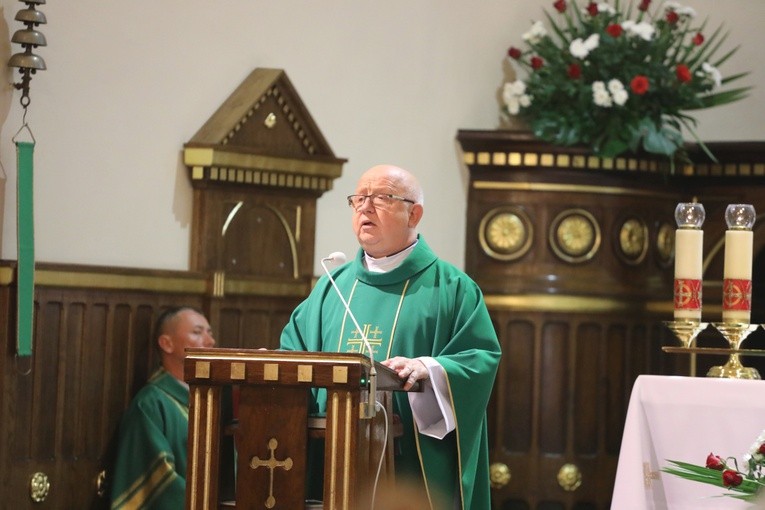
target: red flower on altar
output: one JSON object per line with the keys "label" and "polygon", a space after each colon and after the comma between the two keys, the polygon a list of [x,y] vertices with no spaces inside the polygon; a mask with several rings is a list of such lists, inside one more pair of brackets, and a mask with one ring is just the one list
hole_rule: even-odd
{"label": "red flower on altar", "polygon": [[673,10],[668,10],[667,14],[666,15],[666,21],[671,25],[676,25],[678,22],[680,18],[677,12]]}
{"label": "red flower on altar", "polygon": [[606,32],[611,36],[615,38],[619,37],[622,34],[623,30],[622,26],[619,24],[611,24],[606,27]]}
{"label": "red flower on altar", "polygon": [[597,16],[599,12],[598,6],[595,2],[591,2],[587,5],[586,9],[589,15],[593,17]]}
{"label": "red flower on altar", "polygon": [[724,486],[729,487],[734,487],[738,486],[743,482],[743,478],[741,474],[733,470],[728,469],[722,472],[722,477]]}
{"label": "red flower on altar", "polygon": [[541,57],[535,56],[530,59],[530,64],[533,69],[537,70],[544,66],[544,61]]}
{"label": "red flower on altar", "polygon": [[713,469],[722,471],[725,466],[723,459],[719,456],[710,453],[706,460],[706,468]]}
{"label": "red flower on altar", "polygon": [[522,51],[519,49],[515,47],[510,47],[508,50],[508,56],[513,59],[516,60],[520,59],[522,55]]}
{"label": "red flower on altar", "polygon": [[692,41],[695,46],[699,46],[703,43],[705,39],[702,33],[698,32],[692,39]]}
{"label": "red flower on altar", "polygon": [[649,89],[649,81],[647,77],[643,75],[637,75],[631,80],[630,87],[633,92],[638,95],[644,95]]}
{"label": "red flower on altar", "polygon": [[581,68],[578,63],[573,63],[569,65],[567,73],[570,78],[575,79],[579,79],[581,76]]}
{"label": "red flower on altar", "polygon": [[566,1],[564,0],[557,0],[553,5],[554,7],[558,12],[563,13],[566,9]]}
{"label": "red flower on altar", "polygon": [[743,457],[741,462],[735,457],[729,457],[723,458],[713,453],[709,454],[706,459],[706,465],[697,465],[682,461],[667,459],[670,465],[661,469],[663,472],[678,476],[688,480],[727,489],[722,495],[750,502],[762,501],[762,497],[765,493],[765,431],[763,431],[749,450]]}
{"label": "red flower on altar", "polygon": [[646,12],[650,6],[651,0],[642,0],[640,4],[638,5],[638,9],[643,12]]}
{"label": "red flower on altar", "polygon": [[683,64],[678,64],[676,67],[676,75],[678,79],[682,83],[686,83],[692,80],[692,74],[690,70],[687,65]]}

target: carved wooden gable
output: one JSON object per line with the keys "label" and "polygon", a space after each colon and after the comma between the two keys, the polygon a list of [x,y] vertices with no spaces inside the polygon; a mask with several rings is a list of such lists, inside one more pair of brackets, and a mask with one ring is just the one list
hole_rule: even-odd
{"label": "carved wooden gable", "polygon": [[346,160],[336,157],[283,70],[258,68],[250,74],[185,145],[184,161],[192,170],[192,182],[196,185],[201,181],[255,185],[305,188],[320,191],[331,189],[333,180],[341,175],[342,166]]}
{"label": "carved wooden gable", "polygon": [[[192,231],[191,266],[193,270],[215,272],[217,295],[243,290],[243,285],[231,283],[231,276],[246,277],[252,290],[253,281],[258,280],[261,293],[302,293],[312,276],[315,232],[316,201],[340,175],[345,160],[336,157],[285,73],[278,69],[255,69],[230,95],[184,147],[184,162],[189,168],[194,194],[194,213]],[[268,288],[263,292],[263,280]]]}

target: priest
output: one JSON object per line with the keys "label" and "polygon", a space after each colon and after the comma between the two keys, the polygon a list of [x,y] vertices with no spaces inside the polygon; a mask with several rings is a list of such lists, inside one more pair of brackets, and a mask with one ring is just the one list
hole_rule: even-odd
{"label": "priest", "polygon": [[[422,381],[424,392],[395,392],[394,411],[401,417],[404,432],[395,459],[396,478],[406,481],[408,491],[413,483],[432,510],[447,508],[481,510],[490,508],[490,492],[486,410],[501,355],[499,343],[479,288],[464,272],[437,257],[416,229],[424,213],[424,195],[417,179],[408,171],[392,165],[377,165],[362,174],[353,195],[347,197],[353,216],[352,225],[360,246],[355,259],[332,271],[342,299],[338,295],[328,277],[322,277],[307,299],[296,308],[281,335],[281,348],[289,350],[368,353],[366,345],[371,347],[374,358],[397,372],[408,391],[416,381]],[[326,393],[318,392],[315,404],[319,412],[326,411]],[[343,299],[347,302],[355,320],[346,312]]]}
{"label": "priest", "polygon": [[189,389],[183,378],[183,369],[186,347],[214,347],[215,342],[210,325],[204,315],[191,307],[181,306],[165,310],[157,319],[154,338],[160,354],[161,365],[153,374],[147,383],[135,396],[122,419],[119,431],[118,445],[111,483],[111,509],[181,509],[185,508],[189,398]]}

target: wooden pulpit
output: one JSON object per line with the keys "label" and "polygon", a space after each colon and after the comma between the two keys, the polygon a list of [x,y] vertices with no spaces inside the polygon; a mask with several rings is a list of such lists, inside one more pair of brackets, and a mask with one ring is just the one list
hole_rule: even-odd
{"label": "wooden pulpit", "polygon": [[[309,430],[318,421],[325,440],[323,496],[323,509],[328,510],[358,510],[371,508],[371,491],[382,455],[383,468],[379,479],[391,481],[393,476],[393,427],[385,427],[385,415],[392,422],[392,406],[389,391],[402,390],[402,383],[394,371],[376,362],[378,398],[387,409],[370,419],[363,417],[362,409],[367,399],[371,366],[369,358],[358,354],[202,348],[187,350],[183,375],[190,388],[187,490],[187,510],[220,509],[218,483],[220,437],[224,426],[221,422],[221,397],[224,386],[238,386],[238,418],[236,426],[232,427],[237,453],[235,501],[227,504],[241,509],[270,508],[294,510],[305,508],[308,440]],[[327,388],[326,420],[309,420],[310,392],[314,388]]]}

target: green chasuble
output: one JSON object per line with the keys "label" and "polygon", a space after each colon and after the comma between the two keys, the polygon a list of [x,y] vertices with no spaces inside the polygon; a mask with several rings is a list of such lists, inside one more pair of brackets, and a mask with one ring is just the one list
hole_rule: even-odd
{"label": "green chasuble", "polygon": [[189,391],[186,386],[160,367],[152,376],[148,382],[135,396],[123,418],[120,426],[118,448],[111,483],[112,509],[136,509],[179,510],[185,508]]}
{"label": "green chasuble", "polygon": [[[431,356],[445,369],[456,421],[456,429],[440,440],[418,433],[406,392],[394,392],[394,410],[402,419],[404,432],[395,461],[397,477],[424,481],[432,506],[439,495],[450,501],[461,501],[461,509],[484,510],[490,508],[490,492],[486,411],[501,353],[499,343],[479,288],[467,275],[452,265],[437,258],[421,236],[413,251],[398,268],[386,273],[374,273],[365,269],[361,249],[354,260],[334,270],[333,277],[372,346],[375,361],[380,361],[396,356],[411,358]],[[281,348],[289,350],[367,353],[361,337],[327,277],[323,276],[306,300],[295,309],[281,336]],[[317,412],[326,412],[326,394],[322,389],[316,396]]]}

